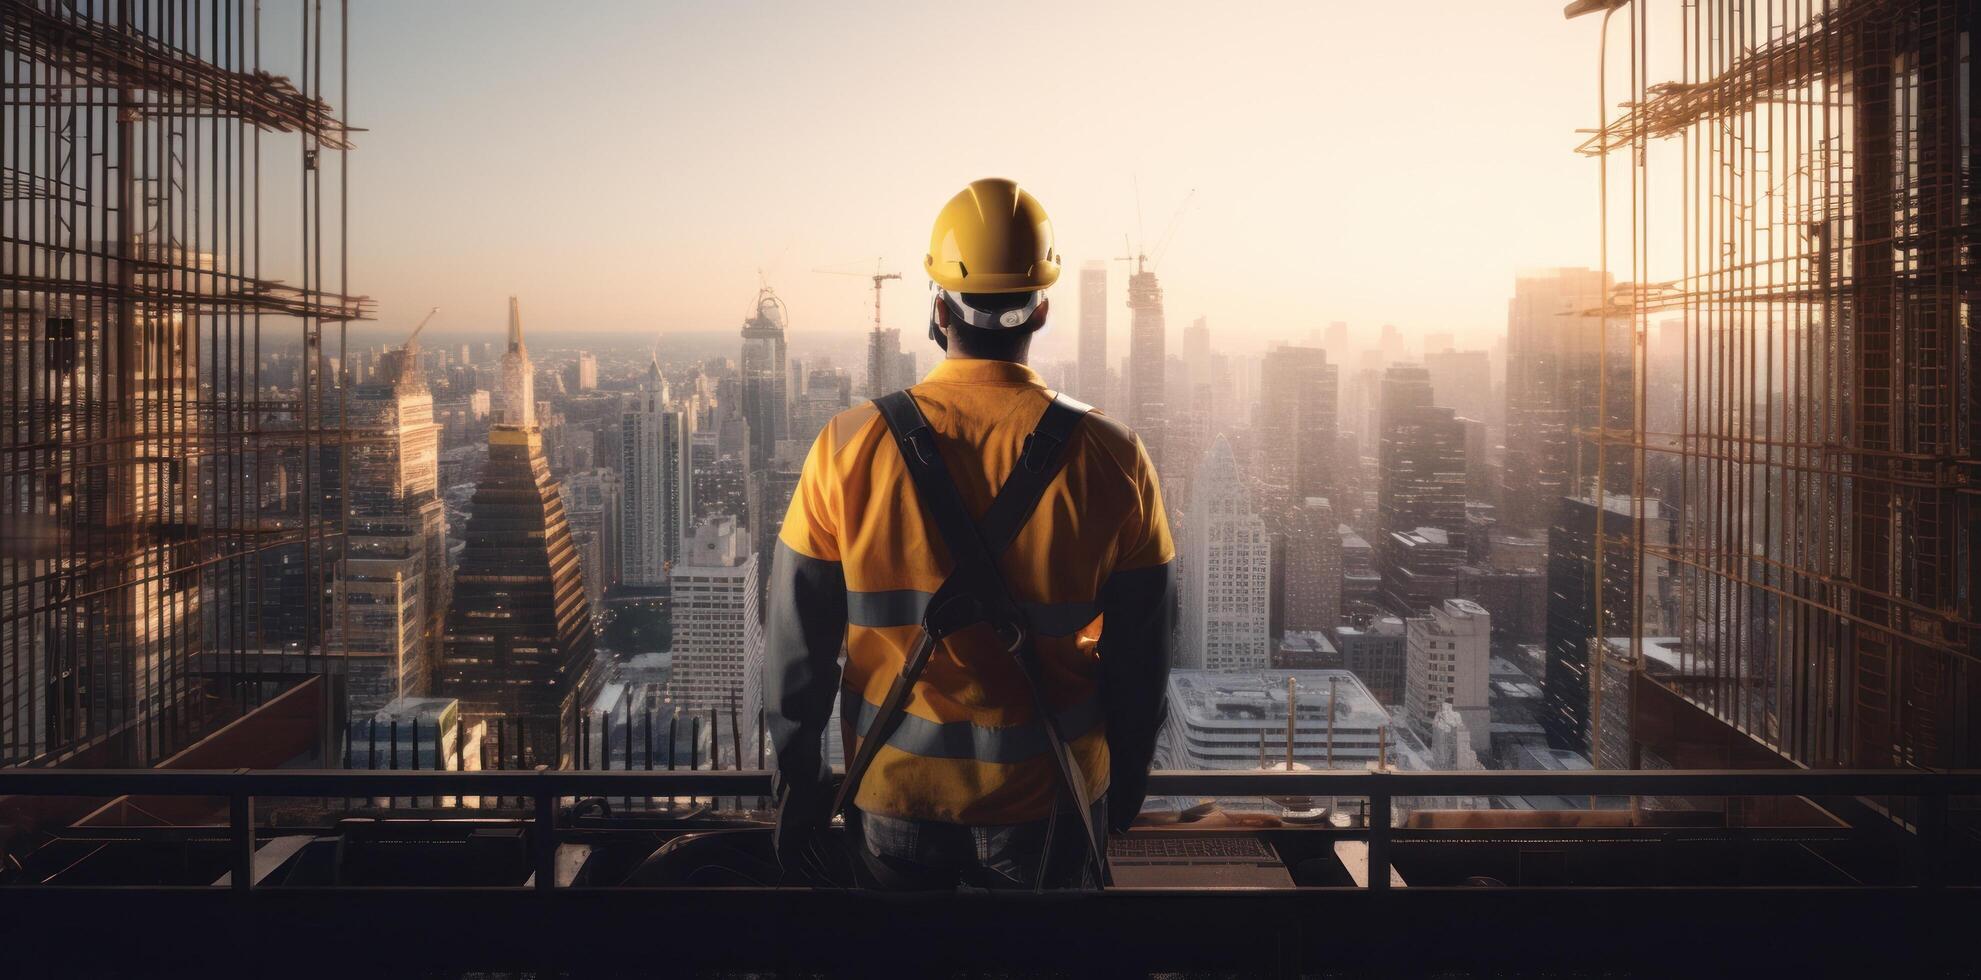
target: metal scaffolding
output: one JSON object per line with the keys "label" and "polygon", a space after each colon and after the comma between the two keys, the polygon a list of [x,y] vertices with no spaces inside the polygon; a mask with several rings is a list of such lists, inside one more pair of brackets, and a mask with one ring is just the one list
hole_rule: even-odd
{"label": "metal scaffolding", "polygon": [[[0,156],[5,176],[0,237],[0,492],[0,765],[151,765],[301,680],[326,672],[321,603],[304,602],[302,642],[286,647],[263,636],[267,562],[273,554],[300,555],[304,595],[322,597],[342,552],[333,448],[346,438],[325,332],[334,331],[342,364],[343,324],[367,316],[368,300],[346,294],[343,159],[351,130],[323,96],[349,85],[344,8],[311,0],[280,11],[280,44],[254,0],[0,0]],[[298,350],[293,385],[262,377],[271,352]],[[277,62],[296,67],[295,82],[264,69]]]}
{"label": "metal scaffolding", "polygon": [[1627,154],[1630,216],[1607,225],[1630,235],[1628,279],[1600,316],[1629,319],[1629,338],[1605,356],[1631,359],[1637,409],[1632,427],[1587,431],[1599,455],[1630,457],[1634,510],[1659,505],[1676,527],[1669,541],[1611,537],[1634,557],[1636,577],[1670,575],[1679,607],[1672,655],[1649,656],[1641,610],[1606,633],[1629,636],[1630,663],[1655,682],[1790,762],[1810,766],[1973,767],[1981,757],[1981,612],[1981,540],[1981,392],[1977,392],[1973,287],[1972,0],[1640,0],[1627,6],[1630,94],[1581,147],[1589,155]]}

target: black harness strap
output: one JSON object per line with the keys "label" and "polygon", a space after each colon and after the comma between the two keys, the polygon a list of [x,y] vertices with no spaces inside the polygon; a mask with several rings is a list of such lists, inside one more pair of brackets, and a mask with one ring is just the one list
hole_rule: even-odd
{"label": "black harness strap", "polygon": [[1093,821],[1085,779],[1043,694],[1042,675],[1027,615],[1012,596],[995,559],[1011,545],[1066,462],[1065,446],[1091,407],[1063,395],[1056,396],[1026,440],[1016,467],[1000,488],[981,525],[971,519],[937,447],[931,427],[906,390],[876,399],[876,406],[896,440],[918,496],[951,556],[953,569],[928,604],[917,641],[860,743],[837,794],[833,813],[849,804],[865,771],[901,721],[912,689],[941,638],[980,622],[992,627],[1026,678],[1061,784],[1085,829],[1088,849],[1103,882],[1107,879],[1104,844]]}

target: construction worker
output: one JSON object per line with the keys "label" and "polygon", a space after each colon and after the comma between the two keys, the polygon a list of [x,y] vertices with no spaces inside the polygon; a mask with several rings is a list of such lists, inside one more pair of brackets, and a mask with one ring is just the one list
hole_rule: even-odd
{"label": "construction worker", "polygon": [[[929,332],[947,356],[919,385],[839,414],[815,438],[783,526],[770,578],[764,686],[767,720],[776,751],[777,850],[786,871],[817,867],[821,834],[835,809],[844,808],[856,877],[870,888],[1073,887],[1105,877],[1105,833],[1125,830],[1139,812],[1165,703],[1175,601],[1173,544],[1153,465],[1131,429],[1047,388],[1025,363],[1031,338],[1048,320],[1044,292],[1060,275],[1050,223],[1039,201],[1009,179],[974,181],[941,208],[924,265],[933,283]],[[837,696],[849,774],[837,800],[821,743]]]}

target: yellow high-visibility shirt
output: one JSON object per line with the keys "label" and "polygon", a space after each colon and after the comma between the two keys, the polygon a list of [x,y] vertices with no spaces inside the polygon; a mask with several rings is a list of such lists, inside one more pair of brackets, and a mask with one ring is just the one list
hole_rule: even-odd
{"label": "yellow high-visibility shirt", "polygon": [[[818,743],[837,687],[844,726],[865,732],[916,639],[923,609],[952,567],[946,549],[924,513],[898,448],[876,408],[870,403],[839,414],[814,440],[784,522],[770,584],[764,687],[781,780],[816,780],[821,769]],[[1128,768],[1136,804],[1161,720],[1174,600],[1173,543],[1152,464],[1129,428],[1096,412],[1081,422],[1063,450],[1067,461],[999,563],[1015,599],[1026,607],[1042,666],[1044,693],[1097,799]],[[1054,808],[1057,777],[1026,680],[989,628],[979,624],[942,640],[912,692],[905,717],[864,777],[854,803],[863,811],[892,817],[972,824],[1014,823],[1046,817]],[[981,520],[1053,396],[1033,371],[1014,362],[950,358],[911,389],[971,515]],[[835,662],[844,638],[844,672]]]}

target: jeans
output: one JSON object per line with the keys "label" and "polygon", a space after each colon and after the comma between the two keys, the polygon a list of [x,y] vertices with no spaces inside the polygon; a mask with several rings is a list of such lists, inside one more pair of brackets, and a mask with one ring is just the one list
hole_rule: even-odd
{"label": "jeans", "polygon": [[[1073,811],[1061,812],[1056,819],[1005,825],[966,825],[895,818],[851,810],[849,824],[856,878],[861,887],[889,890],[950,890],[960,886],[985,889],[1085,888],[1094,886],[1093,864],[1084,841],[1085,829]],[[1106,801],[1095,801],[1091,810],[1097,831],[1106,834]],[[1043,883],[1039,878],[1040,856],[1046,852],[1050,824],[1050,852]]]}

